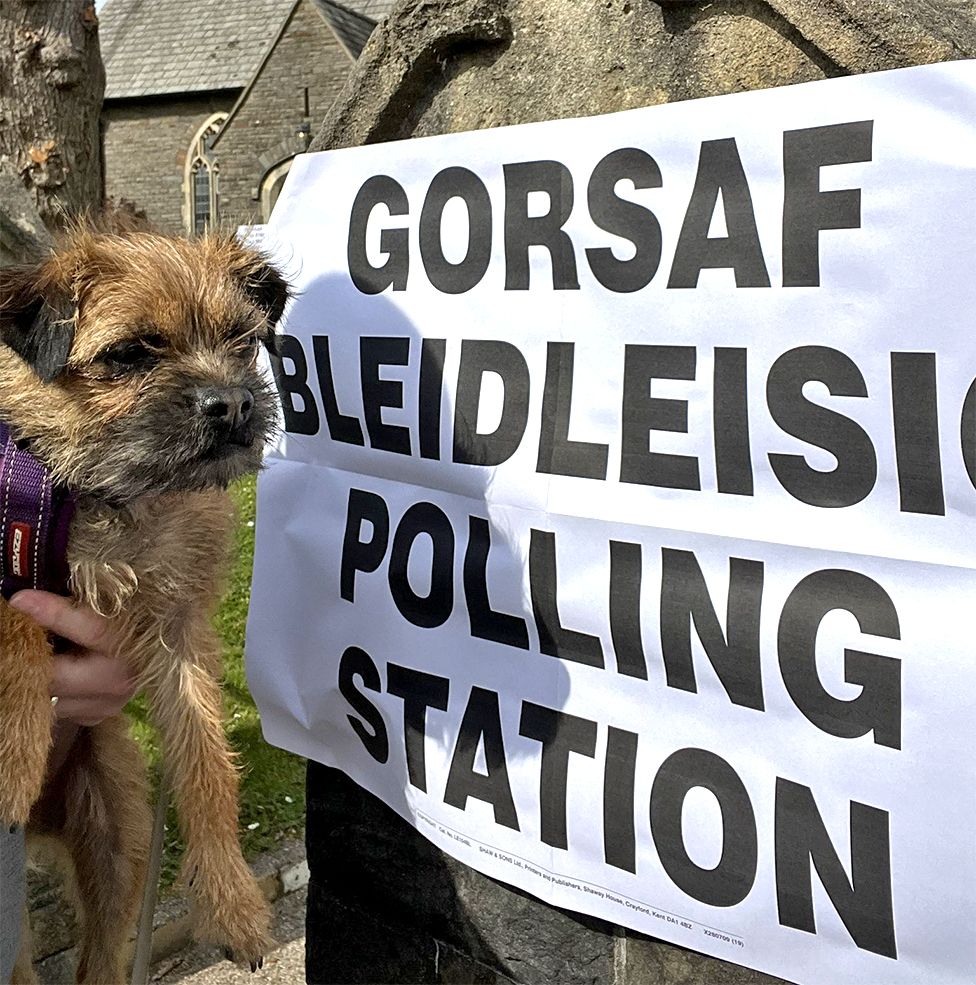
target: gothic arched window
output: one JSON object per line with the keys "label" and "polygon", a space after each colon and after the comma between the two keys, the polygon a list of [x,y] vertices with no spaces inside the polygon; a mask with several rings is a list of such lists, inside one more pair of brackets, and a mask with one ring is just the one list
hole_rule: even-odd
{"label": "gothic arched window", "polygon": [[217,221],[219,200],[218,185],[218,167],[212,151],[212,143],[227,117],[227,113],[218,113],[210,117],[200,128],[195,135],[188,150],[184,181],[185,202],[184,209],[186,231],[190,234],[202,235]]}
{"label": "gothic arched window", "polygon": [[262,177],[259,189],[262,221],[267,223],[295,158],[289,157],[268,169]]}

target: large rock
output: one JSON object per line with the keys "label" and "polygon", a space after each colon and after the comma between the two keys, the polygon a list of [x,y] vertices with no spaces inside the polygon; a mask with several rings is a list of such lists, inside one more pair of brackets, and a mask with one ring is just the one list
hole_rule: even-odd
{"label": "large rock", "polygon": [[[318,150],[556,118],[589,115],[672,101],[976,56],[976,5],[965,0],[714,0],[707,2],[653,2],[649,0],[403,0],[375,33],[310,148]],[[308,960],[309,982],[506,982],[629,985],[757,985],[773,978],[661,943],[586,917],[555,909],[481,875],[443,855],[392,812],[335,771],[310,766],[308,832],[310,870]]]}
{"label": "large rock", "polygon": [[976,14],[969,0],[711,0],[707,2],[655,2],[651,0],[403,0],[374,34],[310,148],[316,150],[563,117],[590,115],[671,101],[976,56]]}
{"label": "large rock", "polygon": [[313,763],[309,765],[307,836],[310,879],[306,940],[309,983],[445,983],[497,985],[513,982],[533,985],[774,985],[780,980],[659,942],[591,917],[542,904],[532,896],[480,874],[440,852],[393,811],[337,771]]}

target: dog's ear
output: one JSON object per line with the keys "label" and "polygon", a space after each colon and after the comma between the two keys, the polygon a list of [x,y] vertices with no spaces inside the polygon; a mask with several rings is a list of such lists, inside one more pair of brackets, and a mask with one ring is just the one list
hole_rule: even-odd
{"label": "dog's ear", "polygon": [[290,295],[289,286],[277,268],[257,254],[252,254],[254,262],[237,274],[237,279],[245,293],[254,305],[264,312],[268,321],[270,332],[264,340],[270,351],[276,352],[275,334],[274,330],[281,317]]}
{"label": "dog's ear", "polygon": [[8,267],[0,271],[0,341],[19,355],[44,382],[50,382],[62,373],[66,367],[75,336],[75,307],[67,293],[47,282],[44,265]]}

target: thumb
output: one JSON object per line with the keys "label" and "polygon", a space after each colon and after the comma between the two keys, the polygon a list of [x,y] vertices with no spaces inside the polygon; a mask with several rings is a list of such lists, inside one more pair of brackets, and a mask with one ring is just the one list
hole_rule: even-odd
{"label": "thumb", "polygon": [[89,609],[76,607],[69,598],[43,591],[25,590],[15,594],[10,600],[10,606],[30,616],[44,628],[86,649],[102,649],[108,638],[108,620]]}

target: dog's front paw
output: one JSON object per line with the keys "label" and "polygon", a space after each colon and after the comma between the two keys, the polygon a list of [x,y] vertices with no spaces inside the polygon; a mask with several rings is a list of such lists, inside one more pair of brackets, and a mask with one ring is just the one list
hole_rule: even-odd
{"label": "dog's front paw", "polygon": [[[243,960],[238,958],[230,947],[224,947],[224,955],[225,959],[232,962],[243,963]],[[254,973],[263,967],[264,960],[263,956],[255,960],[249,960],[250,971]]]}
{"label": "dog's front paw", "polygon": [[223,940],[236,940],[236,944],[224,944],[224,954],[227,959],[241,966],[249,966],[253,973],[263,966],[264,956],[273,949],[275,943],[269,933],[263,932],[257,928],[243,929],[239,927],[224,933],[218,932],[214,935]]}
{"label": "dog's front paw", "polygon": [[207,931],[199,935],[201,938],[215,940],[223,944],[224,955],[229,960],[243,966],[249,966],[252,972],[263,966],[264,956],[274,948],[274,941],[270,934],[268,927],[270,920],[268,915],[253,922],[236,920],[234,926],[220,927],[212,923]]}
{"label": "dog's front paw", "polygon": [[213,884],[207,877],[209,873],[198,870],[192,878],[192,892],[195,898],[200,919],[197,933],[198,939],[215,941],[223,946],[230,959],[242,965],[250,965],[252,972],[261,966],[264,957],[275,945],[270,933],[271,914],[269,905],[250,872],[243,862],[224,871],[224,878]]}

